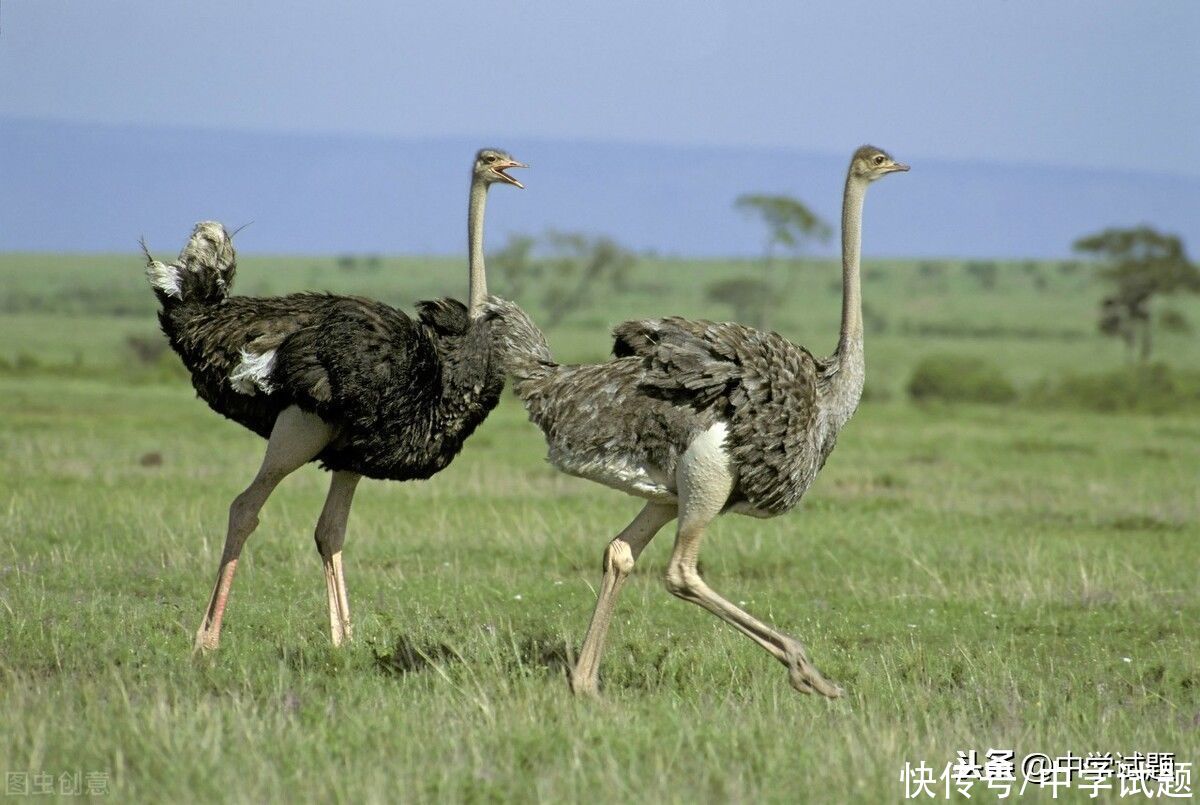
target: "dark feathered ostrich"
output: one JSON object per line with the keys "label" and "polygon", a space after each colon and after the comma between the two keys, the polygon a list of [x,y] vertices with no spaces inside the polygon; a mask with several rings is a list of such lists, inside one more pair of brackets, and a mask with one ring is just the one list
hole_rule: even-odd
{"label": "dark feathered ostrich", "polygon": [[822,360],[779,335],[735,324],[670,318],[626,322],[615,329],[614,360],[598,365],[569,366],[554,364],[542,333],[518,308],[502,301],[489,302],[489,314],[501,322],[507,361],[530,417],[546,434],[550,461],[563,471],[649,500],[640,513],[606,548],[598,602],[570,683],[579,694],[597,694],[599,664],[618,592],[644,547],[667,522],[678,517],[676,542],[665,576],[672,594],[703,607],[751,638],[789,669],[791,685],[801,692],[837,697],[843,693],[810,663],[804,645],[739,608],[712,590],[696,570],[701,539],[709,523],[724,511],[769,518],[793,508],[811,484],[858,404],[865,379],[859,258],[862,208],[867,185],[886,174],[909,169],[875,147],[863,146],[852,157],[845,187],[843,215],[843,308],[840,340],[835,354]]}
{"label": "dark feathered ostrich", "polygon": [[341,554],[353,494],[360,477],[397,480],[426,479],[447,466],[499,400],[505,375],[491,336],[492,324],[480,317],[486,294],[482,239],[486,195],[492,182],[523,186],[504,171],[524,166],[502,151],[486,149],[477,153],[471,181],[468,226],[470,252],[469,307],[451,298],[419,303],[417,320],[386,304],[368,299],[307,292],[268,298],[229,296],[237,261],[230,237],[220,223],[198,223],[177,262],[169,266],[148,257],[147,276],[162,305],[159,318],[163,331],[191,374],[196,392],[213,410],[269,439],[265,457],[251,484],[233,501],[215,588],[195,640],[196,650],[215,649],[238,557],[268,496],[287,475],[313,459],[332,472],[331,485],[314,534],[324,564],[332,640],[335,645],[350,637],[351,624]]}

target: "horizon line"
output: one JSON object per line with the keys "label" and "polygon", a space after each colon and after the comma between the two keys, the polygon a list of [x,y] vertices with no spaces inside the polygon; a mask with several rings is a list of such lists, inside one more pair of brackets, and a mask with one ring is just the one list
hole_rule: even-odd
{"label": "horizon line", "polygon": [[[648,140],[616,136],[606,138],[594,136],[556,136],[511,133],[498,136],[484,136],[477,139],[475,135],[456,133],[406,134],[394,132],[354,130],[337,128],[305,129],[261,127],[222,127],[191,124],[80,120],[46,116],[0,113],[0,123],[8,122],[58,125],[66,127],[182,132],[259,136],[338,138],[416,143],[460,140],[475,142],[472,148],[485,147],[505,138],[520,139],[534,142],[597,145],[624,145],[657,148],[696,149],[790,153],[808,156],[844,159],[863,143],[856,144],[844,153],[795,145]],[[1193,173],[1160,169],[1088,165],[1081,163],[1060,163],[1041,160],[992,159],[982,155],[974,157],[949,157],[919,153],[905,156],[909,162],[925,160],[950,166],[977,165],[1004,168],[1024,168],[1086,171],[1100,174],[1157,177],[1200,181],[1200,169]]]}

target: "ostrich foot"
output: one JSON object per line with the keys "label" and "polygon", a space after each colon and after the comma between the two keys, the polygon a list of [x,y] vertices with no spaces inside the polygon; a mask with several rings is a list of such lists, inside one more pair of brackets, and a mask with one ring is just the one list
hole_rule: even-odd
{"label": "ostrich foot", "polygon": [[789,671],[789,681],[793,688],[802,693],[807,694],[817,693],[831,699],[841,698],[845,692],[843,688],[825,678],[809,661],[804,647],[797,642],[792,641],[786,648],[787,664]]}
{"label": "ostrich foot", "polygon": [[595,678],[585,675],[578,675],[574,673],[569,678],[569,686],[572,693],[578,698],[582,699],[599,700],[601,697],[598,684]]}
{"label": "ostrich foot", "polygon": [[222,621],[238,560],[233,558],[223,561],[207,610],[196,635],[193,647],[193,654],[213,652],[218,648]]}
{"label": "ostrich foot", "polygon": [[349,623],[334,625],[331,628],[331,643],[334,648],[340,648],[346,643],[350,642],[352,638],[351,628]]}
{"label": "ostrich foot", "polygon": [[219,646],[219,634],[210,631],[202,626],[198,631],[196,635],[193,647],[193,655],[206,655],[217,650]]}

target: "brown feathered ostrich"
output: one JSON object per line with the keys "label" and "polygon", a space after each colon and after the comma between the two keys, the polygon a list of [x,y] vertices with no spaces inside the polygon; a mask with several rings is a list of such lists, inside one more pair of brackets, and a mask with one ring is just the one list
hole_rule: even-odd
{"label": "brown feathered ostrich", "polygon": [[843,302],[840,338],[835,354],[822,360],[777,334],[735,324],[670,318],[626,322],[615,329],[614,359],[603,364],[572,366],[555,364],[541,332],[519,308],[499,300],[489,301],[488,313],[502,324],[507,363],[532,421],[545,432],[550,461],[561,470],[649,500],[632,522],[608,544],[603,557],[603,578],[594,614],[570,680],[576,694],[597,694],[599,664],[618,593],[644,547],[668,521],[678,518],[676,541],[665,576],[670,593],[705,608],[752,639],[787,667],[793,688],[834,698],[843,693],[813,666],[802,643],[747,613],[709,587],[696,569],[702,537],[712,519],[728,511],[762,518],[780,515],[798,504],[833,448],[838,434],[857,408],[865,380],[860,273],[861,214],[867,185],[887,174],[909,169],[878,148],[863,146],[854,153],[846,179],[842,220]]}
{"label": "brown feathered ostrich", "polygon": [[396,480],[426,479],[447,466],[498,401],[506,378],[493,339],[493,324],[481,317],[486,291],[482,241],[486,198],[490,185],[497,182],[523,187],[505,171],[525,166],[503,151],[483,149],[475,157],[469,199],[469,305],[450,299],[418,303],[417,320],[385,304],[364,298],[308,293],[266,298],[229,296],[237,261],[232,240],[222,225],[211,222],[198,223],[177,262],[168,266],[147,256],[147,276],[162,305],[159,319],[164,332],[190,372],[197,394],[215,411],[268,439],[265,457],[251,484],[232,502],[216,584],[194,643],[196,650],[216,649],[233,575],[243,546],[257,525],[260,508],[284,477],[313,459],[332,472],[330,488],[314,534],[324,566],[333,645],[350,637],[351,623],[341,553],[354,490],[361,477]]}

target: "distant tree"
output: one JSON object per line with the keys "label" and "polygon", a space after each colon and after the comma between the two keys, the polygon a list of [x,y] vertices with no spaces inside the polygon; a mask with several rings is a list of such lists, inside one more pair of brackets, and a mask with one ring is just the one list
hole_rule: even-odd
{"label": "distant tree", "polygon": [[989,261],[976,261],[966,264],[966,270],[979,284],[984,290],[993,290],[996,286],[998,271],[997,265],[993,262]]}
{"label": "distant tree", "polygon": [[772,287],[761,280],[745,277],[718,281],[707,286],[705,294],[707,301],[717,304],[729,305],[732,309],[734,319],[741,322],[754,322],[764,309],[769,310],[778,305],[779,299],[772,291]]}
{"label": "distant tree", "polygon": [[382,267],[383,261],[381,256],[376,254],[372,254],[364,257],[364,264],[366,269],[372,272],[376,272]]}
{"label": "distant tree", "polygon": [[1101,264],[1098,275],[1114,285],[1114,292],[1101,301],[1099,327],[1102,333],[1119,337],[1125,342],[1132,355],[1135,351],[1140,360],[1148,362],[1152,351],[1152,329],[1151,302],[1155,297],[1185,291],[1200,292],[1200,270],[1188,260],[1182,241],[1177,236],[1161,233],[1145,225],[1132,228],[1110,228],[1077,240],[1073,246],[1076,251],[1099,260]]}
{"label": "distant tree", "polygon": [[549,254],[545,261],[542,273],[546,288],[543,302],[547,310],[547,327],[554,327],[573,311],[586,304],[597,283],[606,280],[616,285],[615,277],[627,275],[635,261],[635,255],[610,238],[603,236],[591,237],[578,233],[552,232],[548,233],[544,241]]}
{"label": "distant tree", "polygon": [[357,265],[357,259],[354,255],[346,254],[337,256],[336,263],[339,269],[346,271],[352,271],[356,269]]}
{"label": "distant tree", "polygon": [[555,327],[572,312],[586,306],[598,285],[605,282],[620,293],[628,286],[628,278],[636,261],[635,254],[608,237],[551,231],[541,238],[520,234],[511,235],[503,248],[489,256],[489,266],[499,278],[497,284],[505,295],[514,298],[525,298],[530,294],[540,293],[539,301],[545,313],[545,327]]}
{"label": "distant tree", "polygon": [[636,257],[633,252],[627,251],[610,239],[603,239],[603,248],[615,250],[618,254],[608,256],[609,266],[605,271],[610,287],[615,293],[622,294],[629,292],[632,288],[631,278],[633,269],[636,263]]}
{"label": "distant tree", "polygon": [[1099,315],[1098,328],[1102,334],[1120,338],[1124,343],[1132,356],[1136,345],[1136,334],[1140,322],[1148,319],[1148,313],[1143,307],[1131,306],[1122,303],[1120,299],[1114,296],[1101,299]]}
{"label": "distant tree", "polygon": [[[762,257],[763,273],[762,283],[768,288],[772,287],[772,270],[778,251],[782,249],[796,255],[811,241],[827,242],[831,235],[831,227],[798,199],[782,195],[754,194],[744,194],[735,199],[735,208],[744,213],[759,218],[765,224],[767,231]],[[770,304],[768,300],[778,297],[779,291],[764,295],[756,314],[748,320],[756,326],[766,328]]]}
{"label": "distant tree", "polygon": [[523,296],[527,285],[539,271],[532,255],[537,241],[531,236],[517,233],[510,235],[504,247],[499,251],[494,253],[489,260],[490,267],[499,275],[505,296],[518,300]]}

